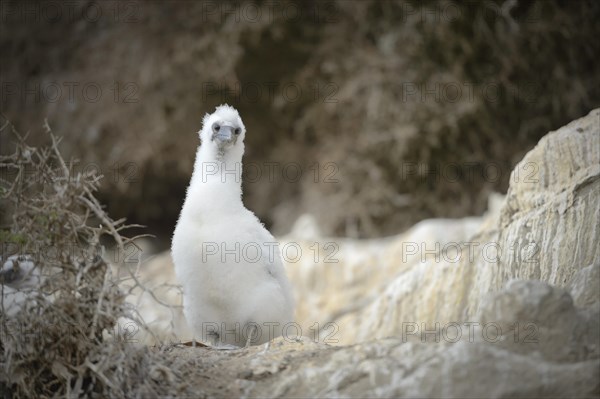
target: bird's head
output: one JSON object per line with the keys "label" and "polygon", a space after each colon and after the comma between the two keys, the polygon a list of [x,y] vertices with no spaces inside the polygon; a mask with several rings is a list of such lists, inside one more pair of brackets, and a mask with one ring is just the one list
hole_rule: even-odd
{"label": "bird's head", "polygon": [[40,282],[40,274],[33,261],[29,256],[17,255],[9,257],[4,263],[0,269],[0,283],[15,289],[28,288],[32,288],[38,286]]}
{"label": "bird's head", "polygon": [[243,154],[243,142],[245,135],[245,127],[236,109],[228,105],[221,105],[211,114],[206,114],[203,120],[203,126],[200,132],[200,138],[203,146],[207,146],[211,147],[221,156],[236,149]]}

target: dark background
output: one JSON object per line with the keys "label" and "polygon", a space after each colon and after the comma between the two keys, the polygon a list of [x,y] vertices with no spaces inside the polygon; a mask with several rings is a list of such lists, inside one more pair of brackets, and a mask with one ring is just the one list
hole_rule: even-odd
{"label": "dark background", "polygon": [[[506,192],[512,168],[543,135],[600,106],[600,72],[597,65],[600,52],[600,1],[500,1],[478,2],[346,1],[264,1],[248,2],[192,1],[51,1],[1,1],[0,61],[2,114],[34,143],[45,143],[44,119],[62,139],[63,153],[78,160],[75,169],[100,171],[105,177],[99,196],[113,217],[147,225],[161,249],[167,247],[189,182],[203,115],[222,102],[237,107],[247,127],[245,165],[244,201],[276,235],[286,233],[300,214],[314,214],[324,234],[358,237],[377,237],[401,232],[423,218],[475,215],[485,211],[490,192]],[[10,152],[10,135],[0,135],[1,153]],[[10,215],[1,214],[4,225]]]}

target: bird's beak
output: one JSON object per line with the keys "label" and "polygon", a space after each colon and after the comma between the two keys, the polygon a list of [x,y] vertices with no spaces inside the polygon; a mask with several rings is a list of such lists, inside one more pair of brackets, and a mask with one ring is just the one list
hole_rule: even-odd
{"label": "bird's beak", "polygon": [[213,135],[213,139],[217,141],[218,145],[222,147],[226,146],[230,144],[235,144],[237,137],[234,133],[234,126],[222,125],[219,131]]}

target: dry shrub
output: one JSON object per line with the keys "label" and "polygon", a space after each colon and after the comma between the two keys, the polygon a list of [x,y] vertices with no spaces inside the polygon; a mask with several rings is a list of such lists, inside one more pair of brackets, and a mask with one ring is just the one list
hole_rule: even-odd
{"label": "dry shrub", "polygon": [[132,346],[116,325],[119,317],[134,317],[123,301],[124,296],[110,267],[103,259],[103,238],[109,237],[121,247],[131,241],[120,234],[127,227],[122,220],[112,220],[104,211],[94,196],[101,177],[94,174],[73,173],[69,163],[65,162],[58,149],[58,141],[46,125],[51,144],[45,147],[34,148],[6,122],[0,134],[10,134],[14,141],[14,153],[0,157],[2,209],[10,215],[11,225],[2,227],[3,260],[14,254],[27,254],[34,262],[41,278],[40,283],[29,288],[20,288],[18,302],[4,303],[10,288],[3,285],[0,319],[0,389],[5,397],[94,396],[98,397],[153,396],[179,393],[177,372],[168,367],[160,349]]}

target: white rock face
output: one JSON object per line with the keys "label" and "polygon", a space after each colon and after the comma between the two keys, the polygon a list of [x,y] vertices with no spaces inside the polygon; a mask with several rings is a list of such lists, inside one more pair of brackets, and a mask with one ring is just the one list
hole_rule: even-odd
{"label": "white rock face", "polygon": [[[381,300],[382,296],[389,288],[394,276],[415,276],[422,257],[421,249],[434,251],[436,247],[454,249],[453,243],[465,241],[477,231],[483,219],[478,217],[457,220],[445,219],[434,219],[422,221],[404,234],[384,239],[362,240],[331,238],[318,238],[310,240],[287,237],[280,243],[287,263],[287,271],[295,289],[295,296],[304,300],[298,302],[296,315],[306,336],[314,336],[317,322],[321,337],[328,343],[350,344],[358,341],[371,339],[371,329],[362,330],[362,325],[376,325],[369,319],[380,316],[372,313],[371,306]],[[394,329],[395,325],[386,321],[387,315],[379,321]],[[300,248],[301,256],[295,256],[294,248]],[[392,335],[386,330],[380,330],[384,336]],[[402,284],[412,284],[409,277]],[[435,258],[435,254],[431,253],[426,257]]]}
{"label": "white rock face", "polygon": [[545,136],[539,143],[517,166],[511,175],[511,184],[500,220],[501,231],[500,240],[505,243],[519,243],[521,248],[531,247],[531,255],[524,261],[515,254],[508,253],[508,245],[504,250],[499,271],[500,276],[543,280],[555,285],[563,286],[568,283],[576,272],[586,266],[599,263],[600,251],[598,240],[600,236],[600,207],[598,201],[600,190],[600,112],[596,110],[589,115]]}
{"label": "white rock face", "polygon": [[[401,334],[407,323],[447,323],[472,320],[478,315],[482,299],[490,292],[501,290],[511,279],[532,279],[563,287],[569,284],[577,272],[589,265],[600,265],[600,121],[600,110],[595,110],[587,116],[545,136],[535,148],[525,156],[512,173],[509,191],[499,212],[491,212],[480,231],[470,237],[463,237],[440,225],[436,226],[452,240],[434,237],[442,251],[438,257],[423,250],[417,252],[421,259],[418,263],[404,262],[388,253],[385,258],[396,266],[386,268],[386,288],[375,300],[340,319],[337,323],[346,343]],[[410,243],[417,242],[427,250],[433,248],[415,228],[396,244],[397,255],[404,253],[399,247],[414,249]],[[456,250],[456,246],[445,245],[450,241],[467,241],[461,252]]]}

